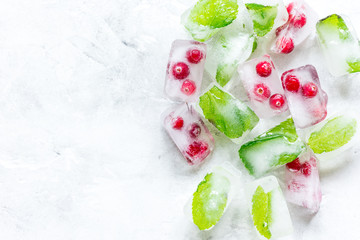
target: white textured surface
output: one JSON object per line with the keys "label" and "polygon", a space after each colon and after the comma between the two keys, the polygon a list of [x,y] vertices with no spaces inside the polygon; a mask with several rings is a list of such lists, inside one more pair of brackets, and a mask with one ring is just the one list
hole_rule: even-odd
{"label": "white textured surface", "polygon": [[[255,239],[256,235],[252,228],[247,209],[237,208],[244,199],[240,197],[230,206],[227,213],[216,227],[208,232],[200,233],[184,216],[183,207],[207,171],[215,165],[227,160],[238,166],[243,171],[246,181],[250,179],[238,160],[237,151],[239,147],[219,134],[215,134],[216,147],[211,159],[196,170],[188,166],[161,126],[159,115],[172,103],[163,96],[163,86],[168,55],[172,40],[187,37],[180,23],[180,14],[194,2],[189,0],[106,0],[2,0],[0,10],[0,235],[0,239],[88,239]],[[336,171],[321,174],[321,183],[324,196],[319,213],[312,217],[307,215],[299,208],[289,205],[296,233],[285,239],[359,239],[358,228],[360,221],[359,207],[360,189],[360,148],[358,144],[347,156],[348,163]],[[323,88],[328,92],[330,112],[337,109],[360,109],[360,75],[333,79],[326,71],[323,59],[318,48],[312,48],[315,43],[310,38],[292,56],[274,59],[280,72],[307,63],[317,66]],[[308,3],[317,10],[321,18],[335,11],[349,15],[356,29],[360,33],[360,3],[352,0],[332,1],[314,0]]]}

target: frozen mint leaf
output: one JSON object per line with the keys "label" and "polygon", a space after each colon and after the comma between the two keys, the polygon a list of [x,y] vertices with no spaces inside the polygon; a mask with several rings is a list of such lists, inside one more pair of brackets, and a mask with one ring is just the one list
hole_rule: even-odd
{"label": "frozen mint leaf", "polygon": [[211,28],[219,28],[227,26],[235,20],[237,16],[238,11],[238,7],[237,0],[199,0],[193,8],[190,13],[189,17],[193,22],[204,26],[208,26]]}
{"label": "frozen mint leaf", "polygon": [[250,3],[251,4],[246,4],[246,7],[249,13],[254,25],[254,32],[255,32],[257,36],[262,37],[264,36],[272,30],[277,14],[277,6],[265,6],[260,4]]}
{"label": "frozen mint leaf", "polygon": [[265,133],[257,137],[256,139],[262,138],[266,136],[279,135],[281,135],[285,137],[291,142],[295,142],[298,138],[298,137],[294,123],[292,118],[289,118],[278,125],[271,129]]}
{"label": "frozen mint leaf", "polygon": [[235,63],[231,64],[220,64],[217,69],[216,76],[216,80],[219,84],[219,85],[223,87],[224,86],[230,81],[236,69],[237,64]]}
{"label": "frozen mint leaf", "polygon": [[360,59],[357,59],[353,60],[348,60],[347,63],[349,66],[348,72],[351,73],[360,72]]}
{"label": "frozen mint leaf", "polygon": [[252,200],[252,211],[253,221],[255,226],[260,234],[266,238],[269,239],[271,238],[271,233],[269,229],[269,226],[271,218],[271,211],[270,202],[271,196],[267,194],[261,186],[258,186],[258,187],[253,195]]}
{"label": "frozen mint leaf", "polygon": [[242,145],[239,151],[239,156],[247,170],[248,170],[250,174],[256,177],[259,177],[272,170],[287,163],[291,162],[297,158],[305,149],[305,144],[299,140],[294,142],[290,142],[285,136],[277,134],[272,135],[270,134],[246,143]]}
{"label": "frozen mint leaf", "polygon": [[248,107],[243,103],[222,90],[216,86],[213,86],[212,88],[201,96],[200,97],[199,105],[204,113],[205,118],[209,120],[218,130],[225,134],[228,138],[235,139],[241,137],[243,133],[254,128],[258,124],[259,119],[255,113]]}
{"label": "frozen mint leaf", "polygon": [[324,44],[329,39],[327,39],[332,33],[336,33],[341,40],[348,40],[352,39],[352,38],[351,34],[342,17],[336,14],[333,14],[321,20],[317,23],[317,32],[320,39]]}
{"label": "frozen mint leaf", "polygon": [[224,176],[215,173],[211,173],[206,175],[204,179],[198,186],[197,190],[193,195],[192,208],[193,222],[197,225],[200,230],[205,230],[210,228],[216,224],[219,221],[223,214],[227,203],[228,197],[228,193],[230,189],[230,181]]}
{"label": "frozen mint leaf", "polygon": [[344,116],[340,116],[334,118],[330,120],[318,131],[312,133],[308,141],[308,144],[315,153],[320,154],[326,152],[330,152],[335,150],[343,146],[350,141],[355,134],[356,133],[357,125],[356,119]]}

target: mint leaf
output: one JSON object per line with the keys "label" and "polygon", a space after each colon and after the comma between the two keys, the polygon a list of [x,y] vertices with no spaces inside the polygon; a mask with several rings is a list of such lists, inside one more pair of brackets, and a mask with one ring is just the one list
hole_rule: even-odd
{"label": "mint leaf", "polygon": [[193,195],[192,208],[193,222],[197,225],[200,230],[205,230],[210,228],[216,224],[219,221],[223,214],[226,206],[228,197],[228,193],[230,189],[230,181],[226,177],[213,173],[211,173],[206,175],[204,179],[198,186],[197,191]]}
{"label": "mint leaf", "polygon": [[360,72],[360,59],[356,59],[354,60],[348,60],[347,63],[349,65],[349,69],[347,71],[350,73]]}
{"label": "mint leaf", "polygon": [[351,40],[352,38],[351,34],[342,17],[336,14],[333,14],[321,20],[317,23],[317,32],[320,39],[325,44],[330,33],[336,33],[342,41],[343,40]]}
{"label": "mint leaf", "polygon": [[224,86],[230,81],[236,70],[236,66],[237,66],[236,62],[232,64],[219,64],[217,69],[216,76],[216,80],[219,84],[219,85],[223,87]]}
{"label": "mint leaf", "polygon": [[248,4],[245,4],[248,11],[253,22],[254,28],[254,32],[255,32],[257,36],[262,37],[272,30],[277,14],[277,6],[266,6],[259,4],[252,3]]}
{"label": "mint leaf", "polygon": [[255,226],[260,234],[264,236],[265,238],[270,239],[271,237],[271,233],[269,229],[269,225],[271,220],[271,210],[270,201],[271,197],[270,193],[266,194],[264,190],[261,186],[258,186],[258,187],[253,195],[252,200],[252,211],[253,221]]}
{"label": "mint leaf", "polygon": [[222,90],[216,86],[213,86],[212,88],[201,96],[200,97],[199,105],[204,113],[205,118],[209,120],[218,130],[225,134],[228,138],[235,139],[241,137],[243,133],[254,128],[258,124],[259,119],[255,113],[248,107],[243,103]]}
{"label": "mint leaf", "polygon": [[238,11],[238,7],[237,0],[199,0],[193,8],[190,13],[189,18],[194,22],[200,25],[207,26],[211,28],[219,28],[227,26],[235,20],[237,16]]}
{"label": "mint leaf", "polygon": [[334,118],[330,120],[318,131],[312,133],[308,141],[308,144],[315,153],[320,154],[326,152],[330,152],[335,150],[343,146],[350,141],[355,134],[356,133],[357,123],[356,119],[352,118],[349,118],[345,116],[340,116]]}
{"label": "mint leaf", "polygon": [[298,138],[298,137],[294,123],[292,118],[288,118],[288,119],[284,121],[278,125],[273,128],[269,130],[265,133],[255,138],[255,140],[258,139],[268,136],[277,135],[281,135],[285,137],[291,142],[295,142]]}

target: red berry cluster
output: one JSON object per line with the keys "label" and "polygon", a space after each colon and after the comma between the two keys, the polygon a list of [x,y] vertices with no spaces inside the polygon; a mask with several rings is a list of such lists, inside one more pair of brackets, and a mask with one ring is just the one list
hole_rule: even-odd
{"label": "red berry cluster", "polygon": [[[181,92],[188,96],[192,95],[195,91],[196,89],[196,85],[194,81],[190,80],[191,79],[186,79],[190,74],[190,70],[189,65],[183,62],[178,62],[173,65],[172,70],[172,74],[176,80],[183,80],[185,79],[187,80],[183,81],[181,88]],[[204,57],[204,55],[202,51],[196,48],[191,48],[193,49],[189,49],[186,53],[186,58],[190,64],[198,64]]]}
{"label": "red berry cluster", "polygon": [[[264,83],[259,83],[261,84],[256,84],[253,90],[253,92],[255,95],[258,101],[265,101],[269,99],[269,103],[271,108],[277,110],[283,108],[286,102],[286,101],[285,97],[281,94],[276,93],[276,94],[271,95],[271,92],[268,86]],[[273,66],[274,68],[273,64],[267,61],[262,61],[256,65],[256,73],[261,77],[265,78],[270,76],[272,72]]]}
{"label": "red berry cluster", "polygon": [[301,89],[302,95],[308,98],[312,98],[316,96],[318,92],[318,86],[315,84],[311,82],[309,82],[301,86],[299,79],[294,75],[290,75],[292,74],[285,76],[285,80],[283,76],[282,79],[283,88],[290,92],[295,92],[293,93],[299,92],[300,88]]}

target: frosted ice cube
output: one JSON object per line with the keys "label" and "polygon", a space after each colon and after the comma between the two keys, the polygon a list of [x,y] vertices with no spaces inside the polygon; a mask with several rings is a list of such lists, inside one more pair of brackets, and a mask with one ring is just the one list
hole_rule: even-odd
{"label": "frosted ice cube", "polygon": [[327,102],[328,98],[326,92],[321,87],[317,72],[314,66],[310,65],[306,65],[301,67],[284,72],[281,78],[286,97],[288,101],[289,108],[295,124],[299,128],[305,128],[316,124],[324,120],[327,114]]}
{"label": "frosted ice cube", "polygon": [[199,110],[205,117],[208,121],[212,123],[215,127],[229,138],[236,143],[240,143],[245,136],[257,125],[259,119],[255,113],[244,103],[237,99],[229,93],[225,91],[220,87],[216,86],[215,84],[211,84],[208,89],[199,99]]}
{"label": "frosted ice cube", "polygon": [[327,63],[330,73],[335,76],[339,76],[360,71],[360,48],[358,39],[355,31],[352,25],[347,17],[334,14],[320,20],[319,21],[316,26],[318,40],[321,47]]}
{"label": "frosted ice cube", "polygon": [[[217,81],[220,86],[225,86],[232,78],[238,65],[248,59],[253,49],[254,38],[251,25],[251,20],[246,16],[239,13],[238,18],[228,26],[220,30],[208,43],[208,52],[205,67],[208,73]],[[241,13],[246,13],[244,8]],[[239,11],[243,8],[239,7]]]}
{"label": "frosted ice cube", "polygon": [[273,239],[289,235],[293,230],[292,222],[289,213],[286,202],[277,180],[274,176],[269,176],[257,180],[251,183],[246,186],[246,193],[248,200],[250,212],[256,229],[260,236],[269,239]]}
{"label": "frosted ice cube", "polygon": [[211,134],[201,118],[198,113],[194,110],[192,106],[188,106],[187,104],[182,104],[174,108],[170,108],[163,113],[164,125],[166,130],[174,142],[177,146],[184,157],[190,165],[196,165],[201,163],[212,151],[214,147],[214,140]]}
{"label": "frosted ice cube", "polygon": [[191,198],[184,207],[184,214],[201,230],[210,230],[217,224],[226,211],[240,185],[240,177],[241,173],[233,166],[230,163],[226,162],[220,166],[215,167],[212,171],[208,173],[205,177],[199,184],[196,190]]}
{"label": "frosted ice cube", "polygon": [[175,40],[172,45],[172,46],[167,67],[165,83],[165,92],[168,97],[174,101],[193,102],[197,100],[200,92],[203,74],[206,55],[206,44],[190,40]]}
{"label": "frosted ice cube", "polygon": [[302,0],[293,1],[287,5],[287,9],[289,16],[287,23],[280,27],[276,31],[276,37],[271,49],[274,53],[282,53],[287,54],[293,51],[294,48],[305,40],[315,29],[316,22],[318,19],[317,14]]}
{"label": "frosted ice cube", "polygon": [[319,173],[317,165],[317,160],[315,156],[311,150],[308,150],[299,157],[292,162],[287,164],[286,165],[285,179],[286,183],[285,196],[288,202],[307,208],[312,212],[316,212],[319,210],[322,197],[321,189],[320,186]]}
{"label": "frosted ice cube", "polygon": [[275,115],[283,112],[288,109],[286,97],[285,97],[280,78],[272,60],[269,55],[264,55],[264,56],[248,61],[240,65],[238,69],[239,74],[250,101],[250,106],[259,117],[264,118],[269,118]]}

